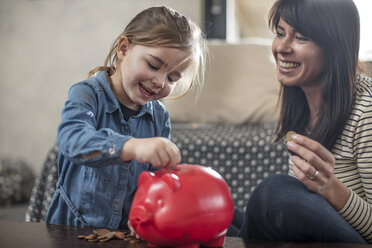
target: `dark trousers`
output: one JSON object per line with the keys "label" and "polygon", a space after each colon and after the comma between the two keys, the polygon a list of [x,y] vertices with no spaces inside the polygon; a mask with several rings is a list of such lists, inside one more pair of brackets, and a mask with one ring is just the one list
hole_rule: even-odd
{"label": "dark trousers", "polygon": [[247,204],[246,211],[243,218],[237,210],[235,219],[244,219],[242,223],[234,221],[232,226],[242,226],[237,235],[246,239],[253,239],[275,241],[325,242],[367,243],[353,227],[349,225],[329,203],[319,195],[308,190],[304,184],[297,179],[288,175],[273,175],[261,182],[252,194]]}

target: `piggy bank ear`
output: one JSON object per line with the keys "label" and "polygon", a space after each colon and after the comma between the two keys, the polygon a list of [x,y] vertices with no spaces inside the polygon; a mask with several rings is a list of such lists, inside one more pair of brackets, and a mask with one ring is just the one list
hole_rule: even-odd
{"label": "piggy bank ear", "polygon": [[138,185],[140,185],[149,180],[152,180],[154,177],[155,176],[154,173],[147,171],[143,171],[140,175],[138,181]]}
{"label": "piggy bank ear", "polygon": [[176,174],[172,173],[165,173],[165,174],[161,176],[161,180],[168,184],[168,186],[174,191],[178,191],[176,190],[180,189],[181,185],[179,177]]}

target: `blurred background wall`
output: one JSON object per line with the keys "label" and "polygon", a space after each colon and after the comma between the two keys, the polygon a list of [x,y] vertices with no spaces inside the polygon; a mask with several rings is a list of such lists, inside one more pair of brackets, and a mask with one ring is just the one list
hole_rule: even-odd
{"label": "blurred background wall", "polygon": [[[71,85],[86,78],[89,70],[98,65],[102,65],[105,58],[113,41],[136,14],[145,8],[156,5],[166,5],[180,11],[202,27],[204,26],[204,0],[59,0],[0,0],[0,153],[0,157],[21,158],[30,164],[35,173],[39,172],[48,150],[56,142],[56,132],[60,119],[60,113],[67,95],[68,90]],[[245,38],[257,37],[271,40],[272,34],[266,24],[267,11],[274,0],[227,0],[229,29],[235,32],[227,32],[234,37],[227,37],[227,41],[238,43]],[[365,61],[372,61],[372,35],[370,31],[372,0],[354,0],[360,7],[362,38],[361,47],[362,51],[361,58]],[[371,62],[369,64],[368,72],[372,75]]]}
{"label": "blurred background wall", "polygon": [[0,0],[0,133],[0,157],[7,157],[22,158],[30,164],[35,172],[39,171],[48,150],[56,140],[56,130],[60,120],[60,113],[67,95],[68,89],[72,84],[87,78],[88,71],[97,65],[102,65],[113,41],[121,32],[129,21],[139,12],[148,7],[156,5],[166,5],[180,11],[200,25],[201,21],[202,0],[189,0],[185,1],[165,0],[158,1],[144,0],[60,0],[56,1],[44,0]]}

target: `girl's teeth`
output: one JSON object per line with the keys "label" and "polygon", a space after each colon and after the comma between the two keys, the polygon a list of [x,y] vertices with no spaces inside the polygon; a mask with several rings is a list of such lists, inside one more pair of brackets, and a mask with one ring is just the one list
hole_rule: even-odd
{"label": "girl's teeth", "polygon": [[292,62],[287,62],[279,61],[279,65],[284,68],[289,69],[295,68],[299,66],[301,64]]}
{"label": "girl's teeth", "polygon": [[152,92],[152,91],[145,87],[146,86],[141,85],[141,89],[146,93],[149,95],[155,94]]}

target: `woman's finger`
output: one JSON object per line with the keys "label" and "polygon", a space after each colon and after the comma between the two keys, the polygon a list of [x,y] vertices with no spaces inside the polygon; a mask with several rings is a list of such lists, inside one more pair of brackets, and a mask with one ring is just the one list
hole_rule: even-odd
{"label": "woman's finger", "polygon": [[[322,160],[328,162],[334,163],[334,158],[331,152],[329,151],[322,145],[318,142],[305,136],[299,134],[295,134],[291,136],[293,137],[291,142],[295,143],[311,151],[315,154]],[[308,160],[311,159],[313,155],[309,153],[305,154],[303,154],[308,156],[308,157],[304,159]]]}

